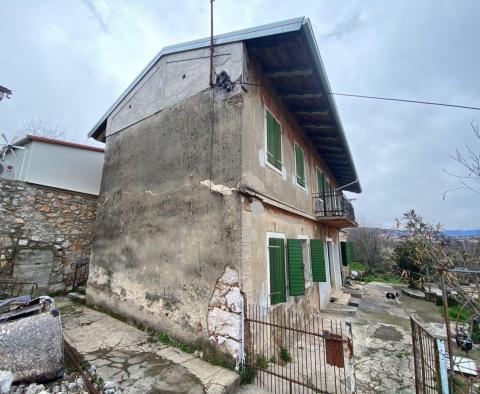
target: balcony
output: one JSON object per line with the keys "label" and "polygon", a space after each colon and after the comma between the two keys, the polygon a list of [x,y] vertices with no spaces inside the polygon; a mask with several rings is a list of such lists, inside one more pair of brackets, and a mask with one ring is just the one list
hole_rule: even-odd
{"label": "balcony", "polygon": [[314,207],[314,212],[317,220],[322,223],[338,228],[357,227],[358,225],[355,220],[354,208],[350,201],[340,192],[334,192],[330,193],[314,193],[313,197]]}

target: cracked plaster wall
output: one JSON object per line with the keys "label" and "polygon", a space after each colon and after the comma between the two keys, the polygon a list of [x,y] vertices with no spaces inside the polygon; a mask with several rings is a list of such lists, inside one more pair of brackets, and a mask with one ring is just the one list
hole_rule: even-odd
{"label": "cracked plaster wall", "polygon": [[97,237],[93,250],[87,293],[87,302],[99,304],[180,338],[191,340],[198,336],[208,337],[207,314],[213,287],[227,265],[237,270],[241,261],[241,212],[239,195],[230,191],[238,187],[241,168],[241,119],[242,97],[236,90],[227,96],[220,90],[216,91],[214,128],[212,141],[212,91],[206,90],[107,138],[105,162],[98,212]]}

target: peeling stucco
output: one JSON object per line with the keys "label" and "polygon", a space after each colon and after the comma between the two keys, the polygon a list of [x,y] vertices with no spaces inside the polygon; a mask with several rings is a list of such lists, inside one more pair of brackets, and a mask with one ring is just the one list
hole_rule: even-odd
{"label": "peeling stucco", "polygon": [[215,184],[214,182],[209,179],[200,182],[200,184],[204,186],[209,188],[213,192],[219,193],[223,195],[227,195],[227,196],[231,195],[234,190],[235,192],[235,189],[224,185],[219,184]]}

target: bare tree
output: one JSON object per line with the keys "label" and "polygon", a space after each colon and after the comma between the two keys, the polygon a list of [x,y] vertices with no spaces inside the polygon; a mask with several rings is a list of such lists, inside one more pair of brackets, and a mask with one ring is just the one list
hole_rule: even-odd
{"label": "bare tree", "polygon": [[30,121],[24,128],[25,132],[29,134],[47,137],[55,139],[66,140],[66,133],[64,129],[60,126],[58,124],[54,125],[51,124],[44,119],[39,117],[40,118],[35,118]]}
{"label": "bare tree", "polygon": [[[450,192],[462,189],[468,190],[480,194],[480,148],[477,152],[471,146],[467,145],[463,151],[457,148],[455,154],[450,157],[462,166],[464,170],[464,174],[456,174],[447,170],[443,170],[457,179],[460,185],[459,187],[446,191],[442,193],[444,199],[446,198],[446,194]],[[471,126],[476,138],[480,141],[480,129],[478,124],[476,124],[472,120]]]}
{"label": "bare tree", "polygon": [[356,257],[369,267],[371,269],[382,263],[383,250],[382,241],[382,229],[374,227],[358,227],[348,231],[348,240],[352,242]]}

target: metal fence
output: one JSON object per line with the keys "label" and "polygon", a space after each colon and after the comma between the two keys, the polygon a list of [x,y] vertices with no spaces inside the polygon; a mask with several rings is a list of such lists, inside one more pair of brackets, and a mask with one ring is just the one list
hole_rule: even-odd
{"label": "metal fence", "polygon": [[440,361],[437,340],[412,317],[411,318],[412,341],[415,369],[415,379],[416,393],[429,394],[436,394],[441,393],[441,380],[439,363]]}
{"label": "metal fence", "polygon": [[350,325],[344,322],[323,319],[317,315],[308,316],[301,314],[289,312],[279,308],[273,310],[256,306],[247,306],[245,316],[246,366],[254,371],[255,375],[254,382],[263,389],[269,391],[277,393],[354,393],[355,385],[353,365],[353,345]]}
{"label": "metal fence", "polygon": [[33,298],[37,296],[38,290],[38,284],[33,282],[25,282],[19,281],[13,278],[0,277],[0,299],[11,298],[23,295],[29,295]]}
{"label": "metal fence", "polygon": [[318,216],[327,217],[338,217],[336,216],[346,217],[351,220],[355,220],[355,215],[353,206],[351,202],[340,192],[333,192],[331,193],[314,193],[313,196],[315,214]]}
{"label": "metal fence", "polygon": [[84,259],[86,260],[81,260],[72,265],[71,271],[66,280],[67,286],[71,288],[71,290],[75,290],[77,287],[85,285],[87,283],[89,272],[89,259]]}

